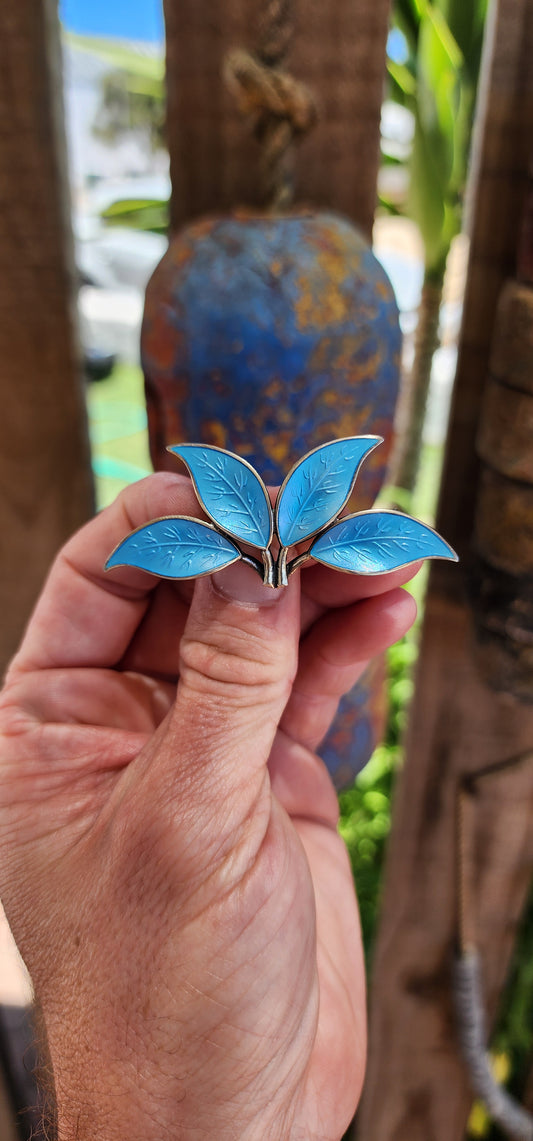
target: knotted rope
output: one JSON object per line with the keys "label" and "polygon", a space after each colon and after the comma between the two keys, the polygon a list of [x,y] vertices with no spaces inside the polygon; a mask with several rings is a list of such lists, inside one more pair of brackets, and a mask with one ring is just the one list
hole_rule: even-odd
{"label": "knotted rope", "polygon": [[317,113],[314,97],[307,87],[278,66],[286,55],[292,34],[289,0],[267,0],[262,13],[258,50],[253,54],[243,49],[237,49],[228,53],[224,62],[224,76],[242,114],[253,118],[255,135],[262,148],[261,166],[265,200],[274,212],[287,209],[291,205],[293,194],[292,144],[295,137],[301,136],[311,129],[316,121]]}
{"label": "knotted rope", "polygon": [[272,67],[279,65],[287,54],[293,34],[292,5],[294,0],[262,0],[262,7],[259,18],[259,31],[257,54],[264,63]]}

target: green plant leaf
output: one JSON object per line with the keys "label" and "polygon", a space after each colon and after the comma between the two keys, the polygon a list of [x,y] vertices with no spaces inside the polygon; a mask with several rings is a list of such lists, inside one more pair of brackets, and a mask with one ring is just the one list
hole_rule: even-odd
{"label": "green plant leaf", "polygon": [[387,70],[389,75],[407,100],[415,98],[417,90],[417,82],[415,77],[407,65],[397,63],[389,58],[387,61]]}
{"label": "green plant leaf", "polygon": [[385,212],[391,216],[396,217],[402,216],[402,212],[394,202],[378,191],[377,199],[379,207]]}
{"label": "green plant leaf", "polygon": [[416,124],[410,166],[411,175],[407,206],[407,213],[418,224],[424,242],[426,254],[426,267],[435,268],[443,258],[443,232],[445,209],[443,186],[440,170],[434,154],[430,138],[424,130],[416,113],[415,118]]}
{"label": "green plant leaf", "polygon": [[131,228],[165,234],[168,230],[169,214],[169,203],[163,199],[121,199],[109,205],[100,215],[105,224],[126,226]]}
{"label": "green plant leaf", "polygon": [[419,29],[421,14],[421,8],[424,6],[425,0],[395,0],[393,12],[395,21],[400,29],[410,41],[416,43]]}
{"label": "green plant leaf", "polygon": [[420,126],[431,141],[434,162],[438,168],[444,188],[448,185],[454,165],[455,130],[460,91],[459,73],[462,63],[462,55],[441,13],[429,5],[421,23],[417,63],[418,89],[418,111]]}
{"label": "green plant leaf", "polygon": [[164,96],[162,79],[158,76],[147,75],[128,70],[123,72],[111,72],[110,75],[119,77],[130,95],[138,95],[162,102]]}
{"label": "green plant leaf", "polygon": [[438,0],[437,4],[453,36],[461,51],[469,77],[469,81],[475,86],[479,71],[484,29],[488,5],[488,0]]}

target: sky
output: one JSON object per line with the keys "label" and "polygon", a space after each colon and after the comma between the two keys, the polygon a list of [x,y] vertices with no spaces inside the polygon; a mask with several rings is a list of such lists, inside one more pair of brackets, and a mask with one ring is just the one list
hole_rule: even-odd
{"label": "sky", "polygon": [[60,13],[63,24],[68,30],[89,35],[124,38],[140,41],[163,42],[163,21],[161,0],[60,0]]}

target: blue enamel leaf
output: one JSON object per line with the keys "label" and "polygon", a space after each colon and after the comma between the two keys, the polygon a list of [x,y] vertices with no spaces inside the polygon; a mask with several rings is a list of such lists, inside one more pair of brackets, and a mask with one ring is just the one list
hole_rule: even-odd
{"label": "blue enamel leaf", "polygon": [[388,572],[424,558],[442,558],[457,561],[457,556],[450,546],[432,529],[417,520],[393,511],[379,511],[375,510],[347,516],[314,541],[310,550],[312,557],[333,568],[354,573],[372,575]]}
{"label": "blue enamel leaf", "polygon": [[118,566],[132,566],[169,579],[189,578],[213,572],[229,565],[241,557],[240,549],[209,524],[185,517],[175,516],[155,520],[133,532],[116,548],[106,563],[106,570]]}
{"label": "blue enamel leaf", "polygon": [[377,436],[363,436],[347,438],[328,443],[312,451],[292,469],[281,488],[276,505],[276,529],[281,544],[285,547],[298,543],[317,533],[334,520],[347,502],[363,459],[383,440]]}
{"label": "blue enamel leaf", "polygon": [[169,451],[182,459],[190,471],[198,498],[210,518],[228,533],[245,542],[260,548],[268,548],[272,537],[273,521],[271,505],[262,482],[249,464],[231,453],[209,446],[183,444],[169,447]]}

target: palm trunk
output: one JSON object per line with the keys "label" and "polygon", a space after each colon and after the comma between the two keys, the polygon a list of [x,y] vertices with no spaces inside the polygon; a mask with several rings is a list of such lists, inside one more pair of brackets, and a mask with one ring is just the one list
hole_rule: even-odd
{"label": "palm trunk", "polygon": [[394,485],[411,493],[415,488],[418,474],[427,401],[429,389],[433,356],[439,344],[439,321],[445,266],[443,264],[442,271],[425,275],[418,315],[418,323],[416,328],[414,357],[411,370],[405,379],[400,399],[397,418],[398,430],[395,456],[392,462],[392,480]]}

